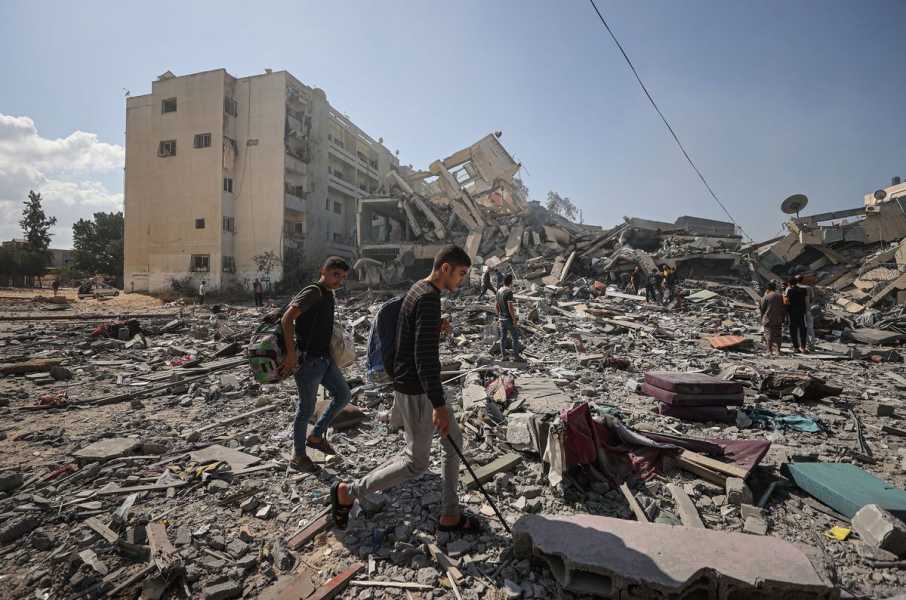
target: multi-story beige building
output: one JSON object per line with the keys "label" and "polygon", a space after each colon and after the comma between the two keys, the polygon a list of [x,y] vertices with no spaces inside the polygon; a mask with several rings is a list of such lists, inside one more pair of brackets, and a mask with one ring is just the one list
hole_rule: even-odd
{"label": "multi-story beige building", "polygon": [[269,276],[273,283],[302,265],[310,270],[331,253],[353,258],[358,198],[380,190],[387,174],[398,167],[398,160],[381,142],[373,139],[330,105],[323,90],[306,86],[286,71],[271,72],[239,79],[220,69],[177,77],[168,71],[152,83],[151,94],[127,98],[126,137],[124,280],[126,290],[159,291],[188,276],[197,284],[204,278],[210,289],[237,283],[247,286],[260,273],[256,259],[271,253],[281,259]]}

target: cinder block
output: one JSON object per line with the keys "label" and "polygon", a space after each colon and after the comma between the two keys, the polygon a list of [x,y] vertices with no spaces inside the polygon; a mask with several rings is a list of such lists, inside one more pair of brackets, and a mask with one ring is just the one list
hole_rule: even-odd
{"label": "cinder block", "polygon": [[893,553],[900,557],[906,556],[906,525],[887,511],[875,504],[870,504],[861,508],[853,517],[852,524],[853,529],[865,543]]}
{"label": "cinder block", "polygon": [[728,504],[738,505],[745,504],[754,505],[753,495],[750,489],[742,478],[728,477],[725,485],[727,500]]}

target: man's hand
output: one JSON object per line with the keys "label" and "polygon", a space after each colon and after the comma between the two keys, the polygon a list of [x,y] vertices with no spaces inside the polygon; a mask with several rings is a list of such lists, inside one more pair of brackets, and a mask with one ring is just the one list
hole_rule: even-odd
{"label": "man's hand", "polygon": [[442,437],[447,437],[449,429],[449,413],[446,406],[442,406],[433,409],[433,416],[432,421],[434,426],[438,431]]}
{"label": "man's hand", "polygon": [[282,377],[286,377],[293,374],[298,369],[298,357],[296,352],[294,351],[287,354],[279,368],[279,372]]}

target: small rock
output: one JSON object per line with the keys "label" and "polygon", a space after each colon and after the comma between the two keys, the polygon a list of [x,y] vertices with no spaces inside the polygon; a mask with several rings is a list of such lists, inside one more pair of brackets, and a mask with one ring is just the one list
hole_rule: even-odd
{"label": "small rock", "polygon": [[852,520],[852,528],[866,544],[888,551],[900,557],[906,556],[906,524],[886,510],[875,504],[870,504],[861,508],[854,516]]}
{"label": "small rock", "polygon": [[233,558],[238,558],[244,555],[248,550],[248,544],[247,544],[239,539],[235,539],[227,545],[226,550]]}
{"label": "small rock", "polygon": [[438,572],[434,568],[426,567],[418,570],[416,574],[416,581],[421,584],[434,586],[438,577]]}
{"label": "small rock", "polygon": [[458,558],[466,554],[472,547],[472,543],[463,539],[461,539],[448,543],[446,547],[447,553],[451,558]]}
{"label": "small rock", "polygon": [[[528,486],[521,489],[521,495],[528,500],[540,497],[543,493],[543,489],[539,486]],[[602,493],[597,490],[594,490],[594,486],[592,486],[593,490],[598,493]],[[600,481],[595,483],[601,483]],[[603,493],[606,493],[606,489]]]}
{"label": "small rock", "polygon": [[422,496],[421,501],[421,507],[427,507],[433,504],[441,503],[442,497],[440,493],[434,492]]}
{"label": "small rock", "polygon": [[0,472],[0,491],[5,492],[12,492],[23,484],[23,478],[20,473],[11,471]]}
{"label": "small rock", "polygon": [[504,584],[503,591],[506,597],[511,600],[516,600],[522,597],[523,591],[520,585],[508,579],[505,579]]}
{"label": "small rock", "polygon": [[31,536],[30,540],[31,544],[36,550],[45,551],[52,549],[57,544],[54,536],[42,530],[36,530]]}
{"label": "small rock", "polygon": [[182,525],[177,528],[174,543],[174,545],[179,546],[185,546],[191,544],[192,536],[191,530],[187,525]]}
{"label": "small rock", "polygon": [[6,544],[17,540],[37,528],[40,524],[38,520],[29,516],[23,516],[23,517],[11,519],[3,522],[2,526],[0,526],[0,543]]}
{"label": "small rock", "polygon": [[742,478],[728,477],[726,480],[726,490],[727,502],[734,505],[747,504],[754,505],[753,494]]}
{"label": "small rock", "polygon": [[247,554],[236,561],[236,566],[244,572],[242,573],[247,573],[253,570],[257,567],[257,556],[254,554]]}
{"label": "small rock", "polygon": [[208,538],[208,545],[213,549],[219,551],[223,551],[226,547],[226,543],[225,538],[221,535],[213,535]]}
{"label": "small rock", "polygon": [[746,517],[744,525],[743,531],[747,533],[759,535],[766,535],[768,530],[768,526],[766,521],[755,516]]}
{"label": "small rock", "polygon": [[242,596],[242,585],[229,579],[228,581],[214,585],[208,586],[203,589],[202,593],[204,600],[230,600]]}
{"label": "small rock", "polygon": [[49,372],[52,378],[58,381],[63,381],[72,379],[73,375],[70,370],[64,367],[60,366],[55,366],[50,368]]}
{"label": "small rock", "polygon": [[220,479],[213,479],[208,482],[207,488],[208,492],[213,492],[211,493],[222,491],[227,489],[231,486],[228,482]]}
{"label": "small rock", "polygon": [[253,512],[257,509],[259,503],[257,499],[253,496],[244,500],[240,505],[241,512],[244,514],[249,514]]}

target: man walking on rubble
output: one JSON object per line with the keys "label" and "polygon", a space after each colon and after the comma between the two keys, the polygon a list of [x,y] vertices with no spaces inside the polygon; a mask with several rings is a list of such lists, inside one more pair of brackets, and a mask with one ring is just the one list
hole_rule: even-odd
{"label": "man walking on rubble", "polygon": [[517,312],[515,306],[514,293],[512,289],[513,275],[508,273],[504,278],[503,286],[499,288],[496,297],[496,310],[499,322],[501,358],[505,358],[508,338],[512,339],[513,358],[518,361],[522,361],[521,353],[522,349],[519,336]]}
{"label": "man walking on rubble", "polygon": [[786,291],[787,305],[789,316],[789,331],[792,344],[796,352],[808,353],[807,340],[807,331],[805,323],[805,315],[807,308],[807,293],[805,289],[798,284],[801,282],[801,276],[797,275],[789,281],[788,287]]}
{"label": "man walking on rubble", "polygon": [[[285,342],[285,357],[280,369],[282,376],[294,374],[299,396],[293,427],[294,454],[290,464],[294,469],[309,473],[317,471],[317,467],[307,455],[306,447],[314,448],[326,454],[336,454],[325,438],[327,428],[350,399],[350,390],[342,373],[330,355],[330,344],[333,333],[335,313],[335,290],[341,287],[351,268],[343,258],[332,256],[326,259],[321,268],[319,280],[301,290],[290,302],[281,319],[281,325]],[[315,411],[318,385],[323,385],[332,396],[330,404],[317,421],[311,434],[307,435],[308,423]]]}
{"label": "man walking on rubble", "polygon": [[665,265],[662,275],[663,281],[663,289],[665,290],[666,294],[664,294],[663,300],[666,304],[668,300],[667,293],[669,296],[669,301],[673,301],[675,298],[675,270],[668,265]]}
{"label": "man walking on rubble", "polygon": [[488,289],[496,295],[497,289],[492,285],[491,280],[491,272],[493,268],[488,266],[484,266],[483,269],[482,282],[482,286],[481,291],[478,297],[481,300],[483,300]]}
{"label": "man walking on rubble", "polygon": [[253,283],[253,290],[255,302],[256,307],[263,307],[263,287],[258,277],[256,277]]}
{"label": "man walking on rubble", "polygon": [[206,292],[206,281],[203,279],[200,284],[198,290],[198,302],[201,306],[204,304]]}
{"label": "man walking on rubble", "polygon": [[661,290],[662,276],[656,267],[648,274],[646,285],[646,301],[660,303],[662,298],[662,288]]}
{"label": "man walking on rubble", "polygon": [[634,289],[633,293],[637,295],[641,295],[645,286],[645,282],[646,278],[644,273],[640,266],[637,265],[632,273],[631,279]]}
{"label": "man walking on rubble", "polygon": [[454,292],[467,275],[471,260],[465,251],[457,246],[447,246],[436,255],[431,274],[413,285],[406,295],[400,310],[393,367],[394,403],[403,423],[407,447],[403,454],[371,472],[363,478],[349,482],[337,481],[331,488],[331,506],[335,527],[346,529],[350,509],[356,498],[401,484],[427,471],[434,429],[439,432],[444,451],[442,511],[439,520],[438,531],[473,533],[480,530],[480,522],[473,516],[461,511],[458,498],[459,459],[452,446],[451,441],[461,447],[462,439],[458,425],[446,406],[440,375],[439,343],[442,327],[440,295],[442,291]]}
{"label": "man walking on rubble", "polygon": [[775,282],[771,281],[766,284],[766,292],[762,298],[759,306],[765,339],[768,349],[768,355],[774,355],[773,349],[775,345],[779,356],[782,340],[782,327],[786,312],[783,296],[777,290],[777,286]]}

